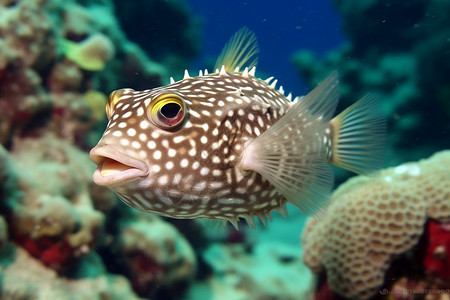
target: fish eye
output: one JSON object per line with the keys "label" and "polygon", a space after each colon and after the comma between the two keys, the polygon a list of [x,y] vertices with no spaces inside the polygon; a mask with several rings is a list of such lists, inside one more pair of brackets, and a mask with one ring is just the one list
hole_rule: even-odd
{"label": "fish eye", "polygon": [[134,91],[131,89],[121,89],[114,91],[109,95],[106,105],[106,112],[108,120],[110,119],[115,109],[115,106],[121,99],[122,101],[121,96],[131,91]]}
{"label": "fish eye", "polygon": [[163,129],[174,129],[183,122],[185,118],[187,113],[186,106],[184,101],[179,95],[170,93],[171,94],[164,94],[160,95],[153,100],[147,110],[150,119],[154,124]]}

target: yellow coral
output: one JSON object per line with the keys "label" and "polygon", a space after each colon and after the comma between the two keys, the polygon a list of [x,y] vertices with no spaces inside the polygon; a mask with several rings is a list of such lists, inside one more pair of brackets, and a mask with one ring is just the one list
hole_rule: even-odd
{"label": "yellow coral", "polygon": [[359,176],[350,180],[339,188],[333,195],[331,204],[320,221],[309,219],[303,233],[302,240],[304,249],[303,260],[315,273],[325,269],[330,287],[339,294],[349,298],[366,299],[378,291],[383,283],[385,273],[394,258],[410,249],[418,242],[423,230],[426,219],[431,218],[441,222],[450,222],[450,214],[450,151],[443,151],[426,160],[410,163],[380,171],[375,177]]}
{"label": "yellow coral", "polygon": [[98,33],[91,36],[82,42],[76,43],[65,39],[61,39],[60,44],[62,51],[67,58],[77,64],[81,68],[88,71],[99,71],[104,69],[106,62],[114,56],[115,49],[110,39],[102,34]]}
{"label": "yellow coral", "polygon": [[84,94],[84,97],[86,101],[86,103],[89,107],[96,121],[101,120],[101,119],[106,117],[105,111],[105,107],[107,100],[107,96],[101,92],[92,90],[90,90]]}

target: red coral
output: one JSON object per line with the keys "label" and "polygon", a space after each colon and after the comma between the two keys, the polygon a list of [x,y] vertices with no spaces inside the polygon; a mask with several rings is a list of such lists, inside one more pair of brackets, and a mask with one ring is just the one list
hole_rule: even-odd
{"label": "red coral", "polygon": [[46,265],[58,271],[62,271],[66,269],[72,265],[76,260],[74,257],[75,249],[72,247],[64,240],[56,243],[53,239],[47,237],[43,237],[38,239],[33,239],[29,237],[24,237],[21,241],[22,246],[33,256],[38,258]]}
{"label": "red coral", "polygon": [[134,290],[139,294],[147,294],[153,285],[157,285],[158,281],[165,276],[166,271],[164,266],[158,263],[144,252],[138,252],[127,257],[127,265],[129,269],[129,274]]}
{"label": "red coral", "polygon": [[450,279],[450,230],[448,229],[450,224],[441,224],[435,221],[430,220],[427,225],[427,229],[428,241],[425,252],[425,257],[423,263],[426,270],[438,276],[443,278]]}
{"label": "red coral", "polygon": [[333,291],[326,280],[326,276],[323,274],[324,277],[319,279],[319,283],[317,288],[314,294],[314,300],[343,300],[347,299],[343,297]]}

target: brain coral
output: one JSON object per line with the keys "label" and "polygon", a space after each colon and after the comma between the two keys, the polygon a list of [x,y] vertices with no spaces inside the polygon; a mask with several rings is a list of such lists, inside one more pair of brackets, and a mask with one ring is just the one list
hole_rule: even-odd
{"label": "brain coral", "polygon": [[417,244],[423,232],[426,219],[430,218],[442,223],[450,223],[450,151],[442,151],[428,159],[413,163],[407,163],[394,168],[385,169],[371,177],[359,176],[350,180],[339,188],[334,194],[330,205],[321,220],[309,219],[302,236],[304,251],[303,258],[306,264],[315,272],[326,271],[328,283],[335,292],[350,298],[366,299],[378,291],[383,283],[385,273],[393,259],[410,249]]}

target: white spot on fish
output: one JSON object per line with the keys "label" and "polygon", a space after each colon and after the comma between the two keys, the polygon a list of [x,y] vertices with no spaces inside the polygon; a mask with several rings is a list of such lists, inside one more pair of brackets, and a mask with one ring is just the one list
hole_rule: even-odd
{"label": "white spot on fish", "polygon": [[[168,176],[166,175],[165,175],[158,177],[158,179],[157,180],[160,185],[164,185],[168,184],[169,180]],[[166,199],[169,199],[165,197],[163,197]]]}
{"label": "white spot on fish", "polygon": [[174,143],[179,143],[185,140],[185,137],[183,136],[177,136],[173,138]]}
{"label": "white spot on fish", "polygon": [[149,123],[148,121],[144,120],[142,122],[141,120],[140,127],[140,128],[145,130],[146,129],[148,128],[150,124]]}
{"label": "white spot on fish", "polygon": [[201,182],[200,182],[194,185],[193,189],[197,191],[201,191],[201,190],[205,189],[206,185],[206,183],[207,182],[203,181]]}
{"label": "white spot on fish", "polygon": [[139,140],[142,140],[140,141],[145,142],[147,139],[147,135],[143,133],[142,133],[140,134],[139,135]]}
{"label": "white spot on fish", "polygon": [[205,176],[209,174],[209,168],[204,167],[200,170],[200,174],[203,176]]}
{"label": "white spot on fish", "polygon": [[141,144],[139,142],[135,141],[134,140],[131,144],[132,147],[136,149],[140,149],[141,148]]}
{"label": "white spot on fish", "polygon": [[199,115],[196,111],[192,110],[189,112],[191,116],[198,118],[201,118],[200,113]]}
{"label": "white spot on fish", "polygon": [[131,128],[127,130],[127,134],[132,137],[136,135],[136,130],[132,128]]}
{"label": "white spot on fish", "polygon": [[180,165],[182,168],[186,168],[189,164],[189,163],[188,159],[182,159],[180,163]]}
{"label": "white spot on fish", "polygon": [[195,170],[199,168],[200,164],[198,161],[196,161],[192,164],[192,168]]}
{"label": "white spot on fish", "polygon": [[168,152],[169,157],[174,157],[176,154],[176,150],[174,149],[169,149]]}
{"label": "white spot on fish", "polygon": [[162,155],[161,151],[158,150],[153,153],[153,157],[158,160],[161,159]]}
{"label": "white spot on fish", "polygon": [[223,183],[221,182],[211,182],[210,185],[212,188],[221,188],[223,185]]}

